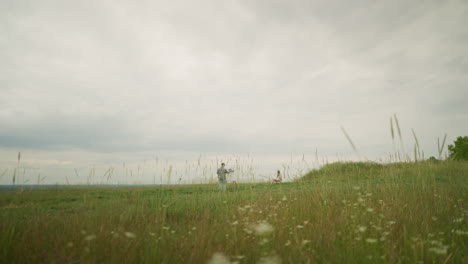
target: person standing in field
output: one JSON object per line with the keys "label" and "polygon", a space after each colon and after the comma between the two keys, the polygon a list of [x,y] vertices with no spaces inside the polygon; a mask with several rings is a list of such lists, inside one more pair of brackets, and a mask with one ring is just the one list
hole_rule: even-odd
{"label": "person standing in field", "polygon": [[221,163],[221,166],[217,171],[219,186],[220,191],[226,191],[226,184],[227,182],[226,178],[226,174],[229,174],[229,172],[225,167],[225,163]]}

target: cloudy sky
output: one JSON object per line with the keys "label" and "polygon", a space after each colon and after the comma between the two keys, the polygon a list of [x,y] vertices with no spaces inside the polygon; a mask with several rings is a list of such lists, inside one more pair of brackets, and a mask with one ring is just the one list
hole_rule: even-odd
{"label": "cloudy sky", "polygon": [[[415,131],[425,156],[437,155],[437,139],[447,133],[449,142],[468,133],[468,2],[464,0],[434,1],[380,0],[337,1],[324,0],[282,1],[277,0],[119,1],[44,1],[1,0],[0,8],[0,173],[5,172],[0,183],[10,183],[18,152],[22,152],[22,166],[52,175],[51,169],[60,167],[72,177],[74,168],[90,168],[91,164],[108,165],[148,159],[196,160],[200,157],[252,156],[273,171],[291,156],[318,156],[329,159],[355,159],[356,155],[340,129],[344,127],[358,149],[359,156],[374,160],[385,158],[393,151],[389,118],[395,114],[399,119],[406,151],[412,153],[414,141],[411,129]],[[56,174],[49,182],[61,182]]]}

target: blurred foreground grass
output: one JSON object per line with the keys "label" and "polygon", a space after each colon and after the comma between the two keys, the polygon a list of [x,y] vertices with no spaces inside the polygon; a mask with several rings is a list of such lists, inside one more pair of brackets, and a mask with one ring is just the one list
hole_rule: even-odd
{"label": "blurred foreground grass", "polygon": [[468,207],[468,162],[441,161],[435,162],[401,163],[382,165],[371,163],[337,163],[326,165],[321,169],[311,172],[298,181],[273,185],[267,184],[247,184],[229,185],[227,193],[220,193],[215,185],[203,185],[160,187],[141,187],[112,189],[61,187],[46,189],[0,190],[0,261],[6,263],[262,263],[468,263]]}

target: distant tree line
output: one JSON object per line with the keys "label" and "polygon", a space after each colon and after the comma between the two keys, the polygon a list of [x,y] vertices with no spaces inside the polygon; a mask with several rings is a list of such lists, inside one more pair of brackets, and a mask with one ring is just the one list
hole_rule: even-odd
{"label": "distant tree line", "polygon": [[452,144],[448,145],[449,154],[449,158],[455,160],[468,160],[468,136],[459,136],[454,142],[454,144]]}

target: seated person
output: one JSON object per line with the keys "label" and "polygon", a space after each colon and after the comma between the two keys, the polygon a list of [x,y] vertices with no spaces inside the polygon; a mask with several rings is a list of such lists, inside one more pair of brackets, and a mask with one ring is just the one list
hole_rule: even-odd
{"label": "seated person", "polygon": [[282,181],[282,177],[280,171],[281,170],[277,170],[277,174],[276,179],[272,179],[272,183],[281,183]]}

